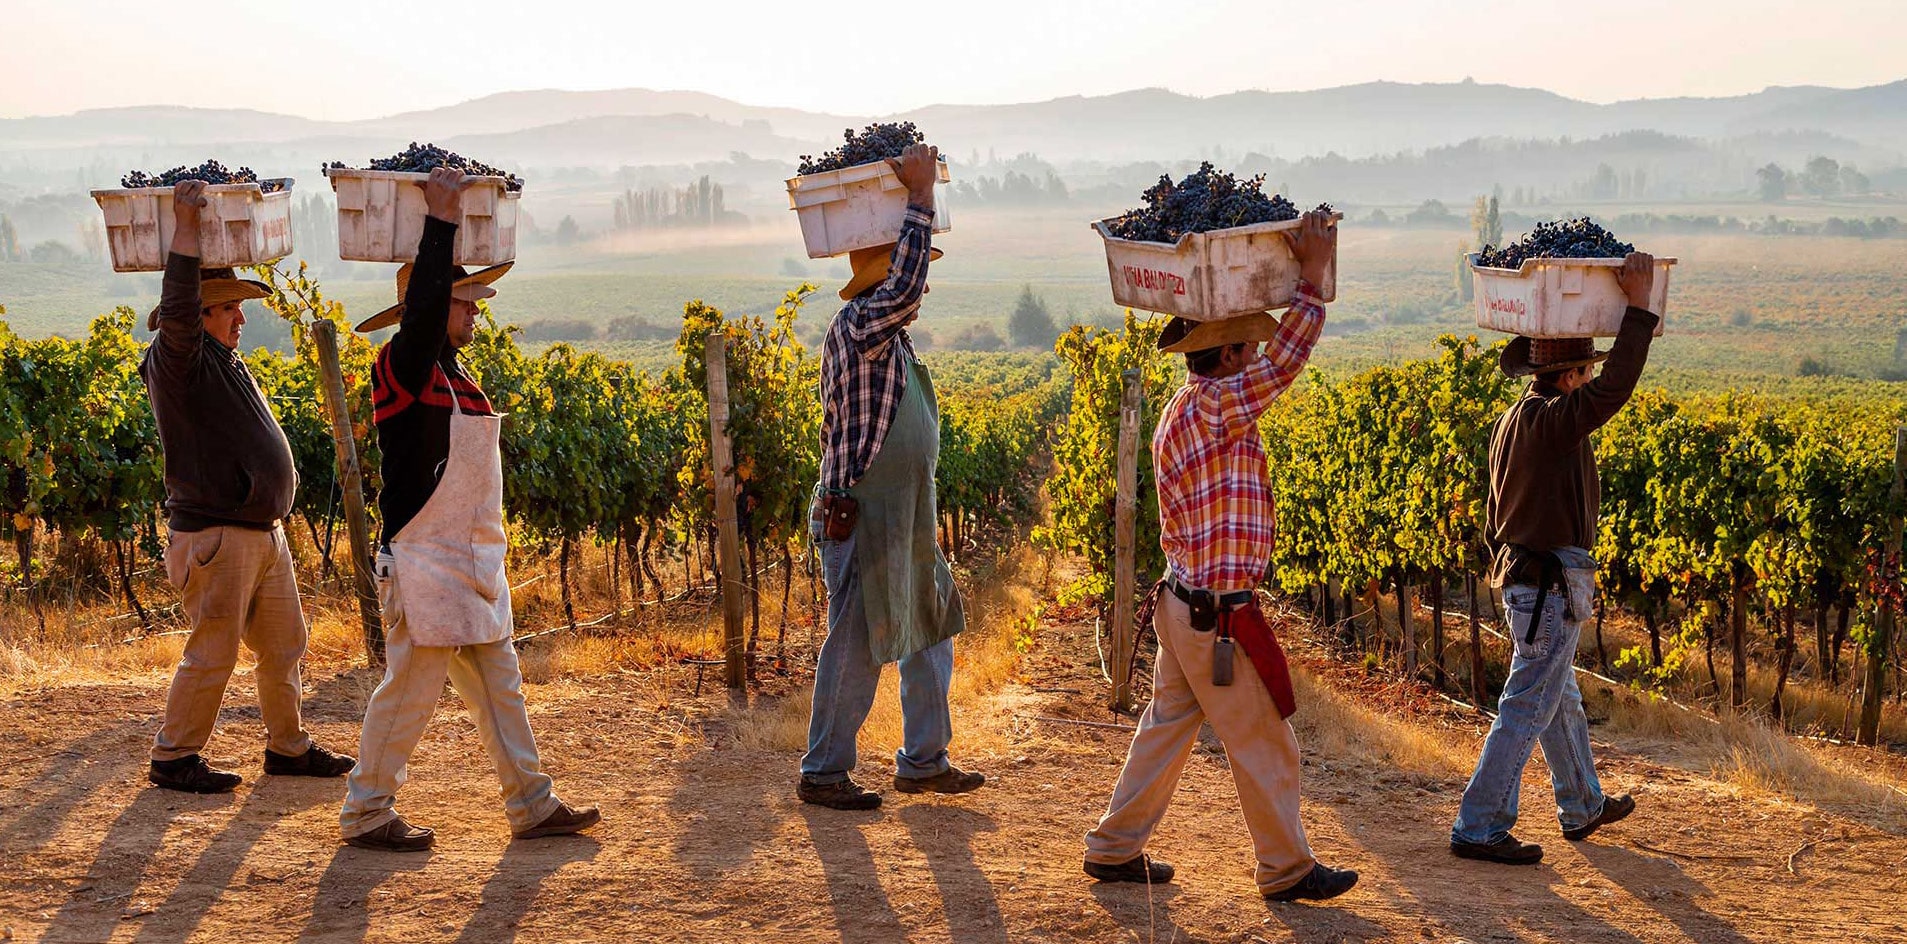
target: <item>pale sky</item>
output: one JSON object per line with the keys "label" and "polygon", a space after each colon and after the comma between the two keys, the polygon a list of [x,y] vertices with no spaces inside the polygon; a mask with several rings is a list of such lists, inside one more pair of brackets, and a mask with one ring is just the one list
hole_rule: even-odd
{"label": "pale sky", "polygon": [[1050,2],[1011,0],[710,2],[546,0],[324,0],[320,2],[197,0],[175,7],[117,0],[9,0],[0,65],[0,117],[59,114],[86,108],[157,104],[250,108],[341,121],[445,105],[508,89],[693,88],[747,103],[856,114],[888,113],[930,104],[1019,102],[1158,86],[1200,96],[1245,89],[1301,90],[1379,80],[1414,82],[1475,80],[1544,88],[1588,101],[1749,93],[1770,85],[1862,86],[1907,78],[1907,0],[1457,0],[1221,0]]}

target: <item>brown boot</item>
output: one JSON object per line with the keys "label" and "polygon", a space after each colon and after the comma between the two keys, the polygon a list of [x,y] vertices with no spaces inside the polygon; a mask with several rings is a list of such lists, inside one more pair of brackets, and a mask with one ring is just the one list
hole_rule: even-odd
{"label": "brown boot", "polygon": [[596,825],[601,819],[600,810],[594,806],[575,808],[559,801],[559,806],[535,826],[515,833],[515,838],[524,840],[577,833]]}
{"label": "brown boot", "polygon": [[975,772],[965,772],[951,766],[947,770],[931,777],[911,778],[897,775],[894,779],[894,787],[898,792],[912,794],[928,792],[946,794],[960,794],[979,789],[986,781],[985,775]]}
{"label": "brown boot", "polygon": [[879,794],[866,790],[850,779],[829,783],[820,783],[803,776],[798,784],[797,797],[804,803],[845,811],[863,811],[876,809],[881,806],[882,800]]}
{"label": "brown boot", "polygon": [[378,851],[399,852],[428,851],[434,844],[434,831],[428,828],[411,826],[399,816],[395,816],[391,821],[367,833],[346,837],[344,841],[351,846]]}

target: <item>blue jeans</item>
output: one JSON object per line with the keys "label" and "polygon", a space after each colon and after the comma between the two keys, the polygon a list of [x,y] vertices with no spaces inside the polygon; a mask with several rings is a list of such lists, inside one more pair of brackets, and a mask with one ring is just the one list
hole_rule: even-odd
{"label": "blue jeans", "polygon": [[1604,799],[1594,768],[1582,700],[1572,667],[1582,623],[1565,615],[1570,594],[1555,589],[1548,593],[1533,641],[1527,641],[1538,594],[1535,586],[1509,585],[1502,590],[1515,649],[1510,672],[1499,701],[1499,713],[1488,734],[1475,771],[1465,790],[1451,836],[1454,841],[1488,844],[1507,836],[1517,820],[1521,775],[1539,741],[1550,772],[1559,820],[1564,830],[1584,826],[1600,813]]}
{"label": "blue jeans", "polygon": [[[800,763],[803,777],[819,784],[846,781],[857,762],[857,737],[875,699],[882,666],[872,655],[858,569],[854,561],[855,534],[842,541],[818,540],[829,599],[829,631],[818,656],[808,750]],[[903,724],[903,747],[896,753],[896,776],[911,778],[933,777],[949,769],[947,748],[952,736],[948,697],[953,660],[953,640],[948,639],[902,658],[898,663]]]}

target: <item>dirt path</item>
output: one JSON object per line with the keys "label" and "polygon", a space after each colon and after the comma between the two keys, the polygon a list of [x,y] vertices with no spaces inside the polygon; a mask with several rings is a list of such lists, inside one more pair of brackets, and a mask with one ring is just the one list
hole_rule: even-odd
{"label": "dirt path", "polygon": [[[1532,764],[1523,834],[1552,850],[1546,865],[1519,870],[1452,860],[1443,844],[1464,775],[1409,773],[1366,751],[1323,756],[1306,736],[1305,814],[1313,845],[1326,860],[1364,873],[1356,891],[1326,906],[1266,905],[1252,891],[1249,845],[1220,751],[1200,749],[1152,850],[1180,867],[1180,882],[1164,888],[1095,886],[1079,872],[1082,833],[1099,814],[1125,751],[1125,732],[1036,720],[1034,716],[1114,720],[1094,704],[1101,690],[1084,666],[1090,629],[1055,626],[1027,667],[1031,683],[1001,693],[991,717],[956,722],[997,726],[996,750],[956,758],[995,777],[986,790],[957,800],[889,797],[885,810],[857,815],[803,807],[792,799],[794,755],[736,748],[723,725],[725,695],[690,696],[692,677],[678,671],[601,677],[536,687],[528,695],[545,758],[566,798],[603,805],[606,822],[589,837],[511,843],[474,729],[451,704],[441,710],[417,756],[400,808],[441,833],[438,849],[423,856],[374,855],[336,843],[337,783],[258,778],[252,748],[263,736],[244,681],[235,684],[213,753],[247,773],[247,784],[231,797],[194,797],[145,788],[142,759],[164,696],[157,684],[85,685],[9,695],[0,722],[0,940],[61,942],[650,940],[735,941],[1428,941],[1687,942],[1907,940],[1907,838],[1803,806],[1749,795],[1676,763],[1671,748],[1598,741],[1606,785],[1638,794],[1638,814],[1581,846],[1563,843],[1547,814],[1545,770]],[[368,676],[362,670],[318,678],[307,714],[320,740],[353,746]],[[1458,712],[1399,707],[1348,684],[1323,683],[1371,709],[1459,739],[1473,755],[1479,726]],[[864,756],[863,782],[885,783],[892,757]]]}

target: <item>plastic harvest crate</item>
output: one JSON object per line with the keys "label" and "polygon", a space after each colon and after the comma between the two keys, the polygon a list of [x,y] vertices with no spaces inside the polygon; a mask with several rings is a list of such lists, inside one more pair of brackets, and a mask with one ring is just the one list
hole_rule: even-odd
{"label": "plastic harvest crate", "polygon": [[[1104,241],[1114,300],[1117,305],[1173,315],[1192,321],[1210,321],[1289,307],[1295,299],[1300,267],[1282,233],[1298,228],[1300,218],[1183,235],[1175,244],[1121,239],[1110,234],[1111,219],[1092,224]],[[1343,215],[1331,215],[1332,254],[1321,285],[1314,286],[1323,302],[1335,299],[1336,223]]]}
{"label": "plastic harvest crate", "polygon": [[[423,185],[430,177],[425,173],[329,168],[324,169],[337,196],[339,251],[342,260],[399,263],[414,261],[427,214]],[[460,218],[453,255],[456,265],[488,266],[515,259],[519,192],[507,190],[503,176],[466,176],[462,196]]]}
{"label": "plastic harvest crate", "polygon": [[[1465,255],[1472,272],[1478,327],[1532,337],[1614,337],[1618,332],[1629,302],[1615,275],[1625,262],[1620,258],[1526,258],[1518,270],[1477,266],[1477,252]],[[1659,315],[1665,315],[1671,267],[1678,261],[1672,257],[1658,257],[1649,308]],[[1659,321],[1654,334],[1662,335],[1662,325]]]}
{"label": "plastic harvest crate", "polygon": [[[882,246],[896,242],[908,201],[906,187],[888,164],[876,161],[837,170],[790,178],[786,182],[790,208],[797,213],[809,259],[819,259],[842,255],[858,249]],[[948,232],[952,225],[943,200],[936,191],[933,233]],[[952,179],[946,162],[938,163],[938,180],[944,184]]]}
{"label": "plastic harvest crate", "polygon": [[[292,178],[281,178],[278,192],[264,193],[259,183],[207,185],[203,192],[207,202],[200,219],[201,265],[210,269],[268,263],[288,255],[294,247],[290,218]],[[161,187],[91,190],[91,194],[102,209],[113,268],[119,272],[163,271],[175,228],[173,187]]]}

